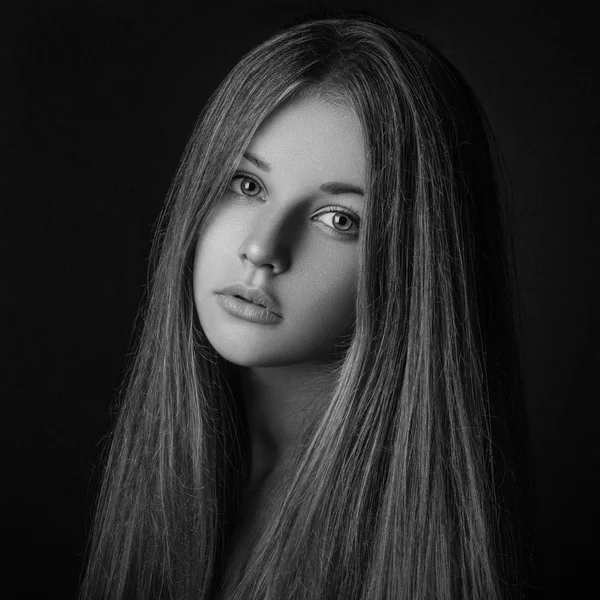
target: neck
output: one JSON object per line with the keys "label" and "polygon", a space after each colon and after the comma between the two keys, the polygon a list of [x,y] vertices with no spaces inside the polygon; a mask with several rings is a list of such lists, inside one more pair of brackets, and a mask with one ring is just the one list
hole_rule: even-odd
{"label": "neck", "polygon": [[326,408],[333,389],[335,375],[330,367],[311,363],[306,363],[288,366],[261,368],[243,368],[241,372],[249,429],[252,457],[252,465],[248,486],[259,487],[272,472],[283,457],[291,450],[308,418],[318,415]]}

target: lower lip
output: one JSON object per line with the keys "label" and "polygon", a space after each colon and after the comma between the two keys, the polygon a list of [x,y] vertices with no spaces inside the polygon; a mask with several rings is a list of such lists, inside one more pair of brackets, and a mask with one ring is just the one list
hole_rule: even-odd
{"label": "lower lip", "polygon": [[256,304],[251,303],[235,296],[223,294],[217,294],[217,301],[226,311],[232,315],[247,321],[262,324],[276,324],[283,320],[282,317]]}

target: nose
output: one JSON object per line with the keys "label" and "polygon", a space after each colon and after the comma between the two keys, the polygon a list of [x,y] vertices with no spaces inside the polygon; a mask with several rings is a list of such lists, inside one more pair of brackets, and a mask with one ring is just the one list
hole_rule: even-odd
{"label": "nose", "polygon": [[263,214],[254,224],[238,249],[238,255],[242,263],[249,262],[257,268],[266,267],[271,269],[272,275],[277,275],[289,269],[291,258],[292,233],[287,225],[286,221],[282,216],[272,215],[268,217]]}

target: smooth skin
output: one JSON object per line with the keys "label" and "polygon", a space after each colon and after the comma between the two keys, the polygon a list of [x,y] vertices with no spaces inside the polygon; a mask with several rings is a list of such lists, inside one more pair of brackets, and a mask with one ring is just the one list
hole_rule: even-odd
{"label": "smooth skin", "polygon": [[[261,125],[246,149],[229,189],[201,233],[196,251],[194,269],[194,297],[200,323],[208,339],[219,354],[242,369],[252,445],[252,469],[250,484],[259,485],[275,466],[301,426],[303,412],[328,396],[332,384],[326,368],[335,345],[351,334],[355,317],[359,224],[364,208],[366,156],[362,130],[356,114],[350,108],[314,95],[295,99],[280,107]],[[259,288],[277,299],[283,319],[275,324],[253,323],[227,313],[217,301],[215,291],[236,283]]]}

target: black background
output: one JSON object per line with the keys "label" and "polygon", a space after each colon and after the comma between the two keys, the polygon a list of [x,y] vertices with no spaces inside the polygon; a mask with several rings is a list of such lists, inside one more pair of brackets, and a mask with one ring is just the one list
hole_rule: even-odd
{"label": "black background", "polygon": [[75,597],[98,472],[94,469],[109,422],[109,408],[122,377],[136,315],[144,291],[153,227],[193,123],[209,95],[243,53],[301,14],[341,8],[366,11],[421,31],[463,72],[482,100],[507,161],[514,188],[518,265],[522,299],[524,362],[538,492],[536,570],[546,599],[579,597],[594,578],[599,556],[595,525],[598,496],[597,391],[593,377],[598,362],[591,320],[598,280],[592,205],[596,203],[598,91],[592,14],[578,1],[552,6],[542,2],[413,0],[404,2],[327,3],[219,2],[207,9],[160,8],[148,3],[136,10],[115,2],[23,3],[0,16],[1,69],[2,206],[0,248],[2,259],[2,421],[2,540],[5,554],[2,598]]}

